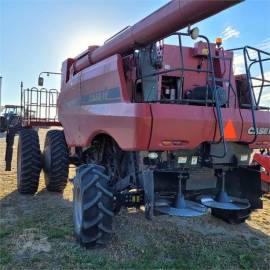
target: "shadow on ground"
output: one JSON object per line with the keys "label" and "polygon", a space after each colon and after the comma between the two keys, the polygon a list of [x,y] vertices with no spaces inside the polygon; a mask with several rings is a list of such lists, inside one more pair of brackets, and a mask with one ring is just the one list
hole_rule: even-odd
{"label": "shadow on ground", "polygon": [[[44,178],[41,174],[40,188],[35,196],[22,196],[16,192],[16,171],[4,172],[3,153],[4,137],[0,141],[0,205],[1,209],[0,230],[0,261],[1,269],[105,269],[119,269],[123,268],[134,269],[224,269],[270,269],[270,223],[269,218],[270,202],[268,198],[264,200],[267,209],[255,212],[245,225],[229,225],[208,215],[198,218],[191,218],[187,219],[174,217],[160,216],[151,221],[146,220],[142,211],[130,210],[122,210],[119,215],[114,218],[114,232],[111,240],[106,247],[93,250],[87,250],[80,247],[73,236],[72,215],[72,183],[68,184],[63,194],[50,193],[44,187]],[[15,166],[17,161],[13,161],[13,169]]]}
{"label": "shadow on ground", "polygon": [[127,268],[165,268],[198,269],[207,268],[230,269],[234,268],[255,269],[267,269],[269,265],[269,258],[270,236],[247,224],[237,225],[229,225],[208,215],[200,218],[183,219],[165,216],[156,217],[153,221],[146,221],[142,211],[121,211],[120,215],[114,218],[114,233],[111,241],[106,248],[94,250],[86,250],[78,245],[73,237],[72,218],[72,202],[67,193],[61,194],[50,193],[43,188],[34,196],[23,196],[14,191],[1,198],[1,264],[4,269],[24,269],[30,265],[35,269],[50,269],[54,267],[58,269]]}

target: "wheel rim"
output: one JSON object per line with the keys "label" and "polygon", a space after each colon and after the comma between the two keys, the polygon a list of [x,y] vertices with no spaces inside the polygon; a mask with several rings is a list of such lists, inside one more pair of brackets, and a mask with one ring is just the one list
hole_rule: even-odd
{"label": "wheel rim", "polygon": [[76,187],[74,190],[74,197],[73,201],[74,207],[74,218],[75,232],[78,233],[79,233],[82,227],[82,199],[81,192],[79,187]]}

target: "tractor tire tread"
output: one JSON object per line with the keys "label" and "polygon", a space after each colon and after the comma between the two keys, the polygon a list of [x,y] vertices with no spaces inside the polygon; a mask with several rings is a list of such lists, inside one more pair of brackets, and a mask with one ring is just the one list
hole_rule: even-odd
{"label": "tractor tire tread", "polygon": [[51,149],[51,164],[50,171],[48,172],[44,170],[46,187],[49,191],[56,192],[62,192],[65,188],[67,183],[69,166],[69,154],[68,149],[65,138],[63,130],[51,130],[47,132],[45,143],[45,147],[49,142]]}
{"label": "tractor tire tread", "polygon": [[[107,187],[108,180],[108,176],[104,174],[104,168],[100,166],[94,165],[89,165],[82,168],[77,169],[77,174],[75,178],[74,184],[79,185],[82,192],[83,209],[82,216],[82,225],[81,230],[79,234],[75,232],[76,237],[82,245],[88,248],[91,247],[95,247],[103,244],[107,242],[110,237],[112,232],[113,202],[113,195],[108,186]],[[90,212],[95,214],[95,216],[89,217]]]}
{"label": "tractor tire tread", "polygon": [[21,163],[20,170],[16,173],[20,176],[17,183],[18,191],[22,194],[30,194],[32,195],[36,193],[38,188],[40,172],[41,172],[42,162],[39,140],[38,134],[35,130],[31,129],[22,129],[19,134],[19,142],[21,149],[19,154]]}

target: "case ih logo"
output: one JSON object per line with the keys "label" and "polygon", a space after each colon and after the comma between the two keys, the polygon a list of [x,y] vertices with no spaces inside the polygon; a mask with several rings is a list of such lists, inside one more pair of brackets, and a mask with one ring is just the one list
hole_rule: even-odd
{"label": "case ih logo", "polygon": [[[270,135],[270,128],[257,128],[257,134],[260,135]],[[248,130],[248,134],[251,135],[255,135],[255,132],[254,127],[250,127]]]}

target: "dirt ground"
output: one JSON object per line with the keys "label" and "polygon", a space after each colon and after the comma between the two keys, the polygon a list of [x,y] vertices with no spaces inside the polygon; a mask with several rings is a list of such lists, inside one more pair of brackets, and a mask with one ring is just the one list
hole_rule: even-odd
{"label": "dirt ground", "polygon": [[[236,225],[230,225],[216,219],[209,214],[199,218],[182,218],[163,216],[156,217],[153,221],[146,220],[142,211],[124,210],[114,219],[114,233],[111,241],[105,249],[87,250],[80,247],[75,241],[72,231],[72,184],[69,183],[63,194],[48,193],[44,187],[44,180],[42,174],[38,193],[34,196],[22,196],[16,192],[16,140],[14,150],[12,172],[4,172],[5,136],[0,134],[0,242],[0,269],[154,269],[270,269],[270,200],[264,197],[264,209],[254,212],[246,224]],[[42,146],[46,130],[40,130],[41,144]],[[74,168],[70,168],[70,179],[74,174]]]}

